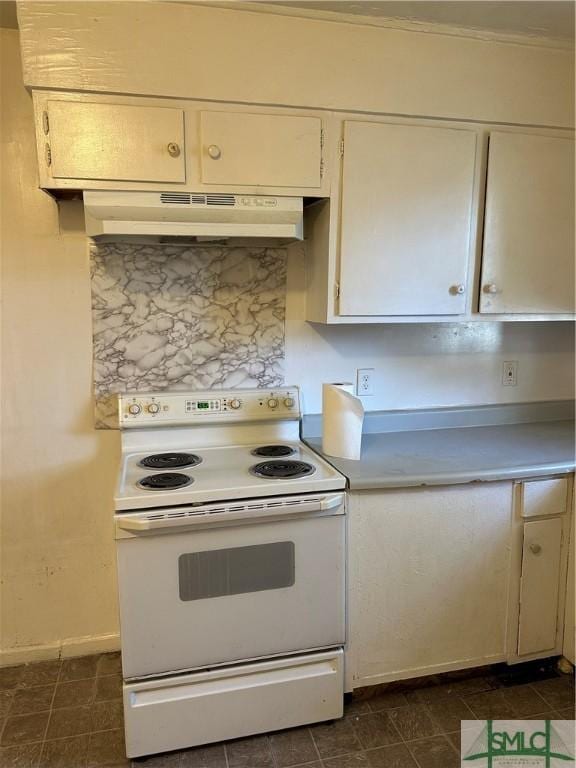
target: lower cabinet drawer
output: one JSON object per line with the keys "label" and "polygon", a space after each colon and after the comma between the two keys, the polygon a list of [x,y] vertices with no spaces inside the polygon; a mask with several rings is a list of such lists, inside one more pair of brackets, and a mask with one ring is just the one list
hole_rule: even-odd
{"label": "lower cabinet drawer", "polygon": [[566,478],[553,478],[551,479],[527,481],[523,482],[522,517],[527,518],[558,515],[564,514],[567,509],[567,500],[568,484]]}
{"label": "lower cabinet drawer", "polygon": [[339,718],[343,715],[343,651],[339,649],[275,660],[265,661],[159,679],[124,684],[124,705],[127,755],[133,757],[178,749],[321,721]]}

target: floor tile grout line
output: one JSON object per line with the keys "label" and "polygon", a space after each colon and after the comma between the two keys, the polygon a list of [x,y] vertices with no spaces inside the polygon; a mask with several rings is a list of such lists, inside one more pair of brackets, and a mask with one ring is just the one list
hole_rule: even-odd
{"label": "floor tile grout line", "polygon": [[1,744],[0,749],[7,749],[20,746],[30,746],[36,744],[42,744],[44,740],[37,740],[24,742],[6,745],[2,745]]}
{"label": "floor tile grout line", "polygon": [[389,723],[392,727],[394,731],[398,736],[400,740],[401,741],[397,743],[401,743],[405,740],[404,739],[399,729],[389,714],[387,714],[387,719]]}
{"label": "floor tile grout line", "polygon": [[[61,741],[70,738],[74,738],[94,734],[99,734],[117,731],[123,729],[122,726],[114,728],[108,728],[96,731],[91,730],[80,733],[67,736],[63,736],[52,739],[48,739],[47,741]],[[31,741],[26,743],[32,743]]]}
{"label": "floor tile grout line", "polygon": [[470,712],[471,717],[465,719],[476,719],[476,718],[472,709],[468,703],[466,702],[464,698],[462,698],[462,701],[468,711],[469,712]]}
{"label": "floor tile grout line", "polygon": [[[56,684],[67,684],[81,682],[87,680],[96,680],[105,678],[116,677],[121,677],[120,673],[112,673],[104,675],[94,675],[80,678],[76,678],[69,680],[60,680],[56,681]],[[40,687],[38,686],[30,686],[27,688],[36,687]]]}
{"label": "floor tile grout line", "polygon": [[272,733],[265,734],[267,737],[268,747],[272,762],[273,768],[281,768],[278,763],[272,744],[272,740],[271,737]]}
{"label": "floor tile grout line", "polygon": [[322,763],[322,758],[315,740],[312,728],[308,727],[307,726],[307,731],[312,741],[313,746],[319,761]]}
{"label": "floor tile grout line", "polygon": [[[54,700],[56,695],[57,685],[57,681],[54,686],[53,694],[51,700],[50,708],[43,739],[40,755],[41,760],[44,752],[47,739],[46,739],[52,718]],[[61,666],[60,664],[59,674],[60,676]]]}
{"label": "floor tile grout line", "polygon": [[[17,717],[28,716],[34,714],[42,714],[46,712],[59,711],[66,709],[74,709],[86,706],[91,706],[95,704],[109,704],[113,702],[117,702],[122,700],[120,696],[119,697],[103,699],[98,700],[94,699],[89,702],[74,704],[68,706],[58,707],[51,706],[41,710],[24,711],[24,712],[6,715],[5,719],[12,717]],[[105,730],[113,730],[111,729],[102,729]]]}
{"label": "floor tile grout line", "polygon": [[10,691],[11,696],[10,697],[10,704],[4,718],[4,719],[6,723],[7,719],[12,715],[10,713],[13,706],[14,700],[14,695],[13,691]]}

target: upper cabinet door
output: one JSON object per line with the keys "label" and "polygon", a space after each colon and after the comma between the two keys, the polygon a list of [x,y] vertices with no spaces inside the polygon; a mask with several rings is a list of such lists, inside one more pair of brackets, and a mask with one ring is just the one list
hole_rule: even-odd
{"label": "upper cabinet door", "polygon": [[319,188],[321,184],[321,122],[320,118],[263,114],[222,112],[201,112],[201,181],[206,184],[306,188]]}
{"label": "upper cabinet door", "polygon": [[455,315],[465,312],[468,266],[471,246],[472,210],[477,136],[472,130],[380,123],[345,122],[340,254],[340,291],[339,314],[352,316]]}
{"label": "upper cabinet door", "polygon": [[55,100],[48,102],[48,135],[51,159],[50,171],[53,178],[72,179],[183,183],[185,179],[184,116],[182,109]]}
{"label": "upper cabinet door", "polygon": [[489,150],[480,311],[486,313],[574,313],[574,143],[572,139],[515,133],[491,132]]}

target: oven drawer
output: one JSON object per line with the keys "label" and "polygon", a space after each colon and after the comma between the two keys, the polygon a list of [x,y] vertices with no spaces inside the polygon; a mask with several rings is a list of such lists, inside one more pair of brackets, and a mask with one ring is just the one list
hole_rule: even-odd
{"label": "oven drawer", "polygon": [[256,663],[124,685],[124,705],[127,755],[133,757],[178,749],[343,717],[343,651],[337,650]]}
{"label": "oven drawer", "polygon": [[248,524],[234,523],[208,528],[195,526],[163,529],[161,533],[147,530],[117,541],[123,671],[126,679],[188,671],[215,665],[239,663],[262,657],[280,656],[342,645],[345,640],[345,531],[344,498],[341,493],[334,508],[314,510],[297,517],[287,516],[274,520],[253,520]]}

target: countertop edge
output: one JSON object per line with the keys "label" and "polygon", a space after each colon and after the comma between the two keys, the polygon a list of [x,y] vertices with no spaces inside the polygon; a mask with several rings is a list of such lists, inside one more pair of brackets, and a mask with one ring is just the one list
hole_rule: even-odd
{"label": "countertop edge", "polygon": [[353,491],[401,488],[408,488],[453,485],[462,485],[474,483],[519,480],[569,474],[573,473],[576,469],[576,463],[568,463],[564,464],[555,464],[518,467],[496,470],[485,470],[472,473],[452,473],[382,479],[374,478],[348,478],[348,490]]}

